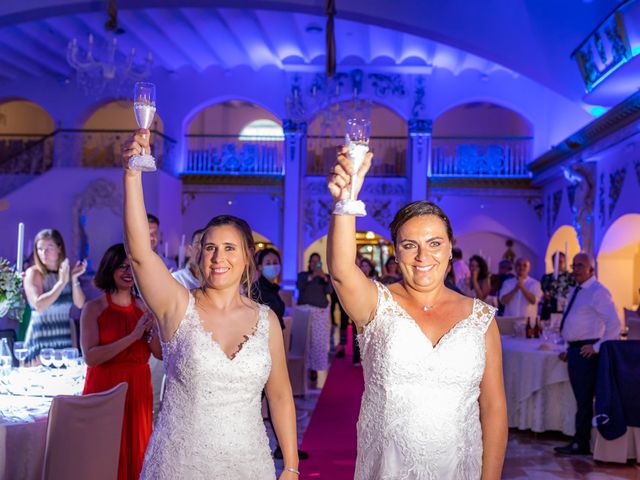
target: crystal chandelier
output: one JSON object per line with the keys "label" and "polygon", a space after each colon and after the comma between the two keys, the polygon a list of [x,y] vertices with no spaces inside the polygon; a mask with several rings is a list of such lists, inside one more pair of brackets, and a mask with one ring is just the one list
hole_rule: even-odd
{"label": "crystal chandelier", "polygon": [[143,63],[134,64],[135,49],[133,47],[129,54],[125,56],[118,51],[117,39],[114,33],[109,33],[105,51],[97,56],[94,52],[95,48],[93,35],[89,35],[88,47],[85,52],[82,52],[76,37],[69,42],[67,50],[67,63],[76,70],[76,80],[86,95],[97,97],[111,95],[115,97],[128,96],[134,82],[143,80],[150,75],[153,62],[153,56],[150,52]]}

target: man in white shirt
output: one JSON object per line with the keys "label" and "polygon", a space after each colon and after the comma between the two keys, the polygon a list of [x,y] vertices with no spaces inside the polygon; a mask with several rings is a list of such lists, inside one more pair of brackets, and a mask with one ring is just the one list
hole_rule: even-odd
{"label": "man in white shirt", "polygon": [[[151,247],[153,251],[157,253],[157,249],[159,244],[159,229],[160,221],[158,217],[152,214],[148,213],[147,217],[149,228]],[[159,253],[159,255],[165,265],[169,270],[171,272],[175,271],[177,267],[176,263],[170,258]]]}
{"label": "man in white shirt", "polygon": [[198,269],[198,260],[202,236],[204,232],[204,229],[199,229],[192,233],[191,242],[186,253],[190,259],[185,267],[172,273],[173,277],[186,288],[189,290],[200,288],[201,284],[197,277],[196,273]]}
{"label": "man in white shirt", "polygon": [[499,292],[499,300],[505,307],[503,316],[508,317],[528,317],[535,321],[538,310],[538,303],[542,296],[542,291],[540,282],[529,276],[531,266],[530,261],[524,258],[519,258],[515,264],[516,277],[505,280]]}
{"label": "man in white shirt", "polygon": [[594,277],[595,263],[587,253],[580,253],[574,257],[572,267],[577,285],[569,295],[569,301],[561,322],[561,334],[568,343],[568,351],[560,355],[561,359],[568,361],[568,368],[571,385],[577,402],[576,422],[576,433],[571,443],[565,446],[554,448],[557,453],[569,455],[590,453],[590,437],[592,425],[593,405],[598,367],[598,353],[602,342],[609,340],[618,340],[620,333],[620,321],[609,291]]}

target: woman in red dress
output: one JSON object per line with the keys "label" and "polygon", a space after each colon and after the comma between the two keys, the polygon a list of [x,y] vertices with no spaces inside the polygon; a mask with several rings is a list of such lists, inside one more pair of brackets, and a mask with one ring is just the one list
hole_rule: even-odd
{"label": "woman in red dress", "polygon": [[130,265],[123,244],[115,244],[108,249],[102,259],[94,280],[95,286],[104,292],[101,296],[87,303],[82,311],[81,322],[81,343],[84,357],[88,367],[83,395],[107,390],[122,382],[128,382],[119,459],[118,480],[138,480],[152,428],[152,386],[148,361],[151,353],[161,359],[161,348],[157,335],[151,335],[154,320],[145,311],[142,302],[133,295],[132,290],[134,283]]}

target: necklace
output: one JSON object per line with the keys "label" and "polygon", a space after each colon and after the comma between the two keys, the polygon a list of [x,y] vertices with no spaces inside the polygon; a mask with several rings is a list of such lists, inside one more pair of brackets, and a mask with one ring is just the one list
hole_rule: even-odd
{"label": "necklace", "polygon": [[426,303],[422,308],[423,311],[426,312],[427,312],[435,306],[435,304],[430,305],[426,305]]}

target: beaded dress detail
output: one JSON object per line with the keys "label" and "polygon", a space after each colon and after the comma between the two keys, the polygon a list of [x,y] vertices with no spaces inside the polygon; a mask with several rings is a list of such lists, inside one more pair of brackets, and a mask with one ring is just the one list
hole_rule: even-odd
{"label": "beaded dress detail", "polygon": [[172,340],[162,343],[166,380],[166,388],[162,406],[146,454],[141,479],[166,480],[185,479],[208,479],[274,480],[275,470],[261,413],[261,394],[270,374],[271,362],[268,339],[269,333],[268,307],[260,304],[257,324],[253,333],[247,337],[232,358],[228,357],[220,346],[202,326],[193,295],[189,292],[189,301],[185,316]]}

